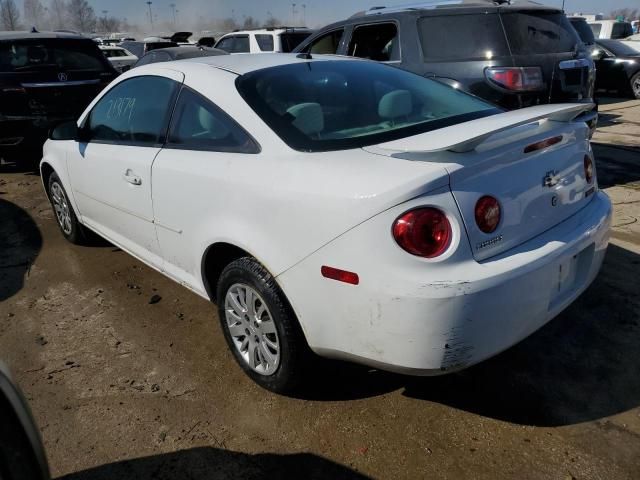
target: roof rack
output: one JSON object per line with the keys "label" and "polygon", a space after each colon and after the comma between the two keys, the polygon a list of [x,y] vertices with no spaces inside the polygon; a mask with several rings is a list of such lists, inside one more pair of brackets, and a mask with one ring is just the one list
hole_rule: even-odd
{"label": "roof rack", "polygon": [[309,27],[303,26],[292,27],[292,26],[271,26],[269,27],[244,28],[238,28],[233,30],[233,33],[237,32],[246,31],[253,31],[264,30],[269,31],[280,30],[282,29],[291,31],[292,30],[309,30]]}
{"label": "roof rack", "polygon": [[443,0],[424,0],[415,3],[403,4],[389,7],[383,6],[375,6],[364,12],[359,12],[352,16],[371,15],[377,15],[404,11],[432,9],[449,6],[497,6],[521,4],[539,6],[543,4],[530,0]]}

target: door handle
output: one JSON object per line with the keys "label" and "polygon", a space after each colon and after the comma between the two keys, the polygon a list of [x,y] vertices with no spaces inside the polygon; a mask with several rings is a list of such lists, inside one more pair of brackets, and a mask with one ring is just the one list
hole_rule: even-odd
{"label": "door handle", "polygon": [[134,175],[132,171],[128,168],[125,173],[123,175],[123,179],[129,183],[138,186],[142,184],[142,179],[138,176]]}

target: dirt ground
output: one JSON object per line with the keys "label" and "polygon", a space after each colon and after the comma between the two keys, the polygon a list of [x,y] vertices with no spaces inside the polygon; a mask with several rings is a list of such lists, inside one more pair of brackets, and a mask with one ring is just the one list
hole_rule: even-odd
{"label": "dirt ground", "polygon": [[[640,113],[640,101],[604,101],[602,127],[594,139],[600,183],[616,203],[612,243],[599,278],[575,304],[539,332],[507,352],[462,373],[436,378],[410,378],[334,362],[324,364],[304,398],[284,398],[259,389],[240,371],[224,343],[213,306],[109,244],[81,248],[66,243],[59,232],[37,176],[6,165],[0,167],[0,358],[8,364],[27,396],[41,430],[53,475],[70,480],[125,479],[161,480],[255,478],[339,479],[343,478],[518,479],[640,479]],[[159,303],[149,304],[153,295],[161,296]]]}

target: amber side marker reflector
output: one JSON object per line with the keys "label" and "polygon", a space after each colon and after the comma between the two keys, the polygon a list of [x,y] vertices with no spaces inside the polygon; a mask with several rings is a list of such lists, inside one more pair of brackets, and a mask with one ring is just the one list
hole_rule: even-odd
{"label": "amber side marker reflector", "polygon": [[324,277],[346,283],[354,285],[359,285],[359,276],[355,273],[342,270],[327,266],[321,266],[321,272]]}
{"label": "amber side marker reflector", "polygon": [[553,145],[557,144],[561,142],[563,137],[561,136],[552,137],[529,145],[524,149],[524,153],[529,153],[546,148]]}

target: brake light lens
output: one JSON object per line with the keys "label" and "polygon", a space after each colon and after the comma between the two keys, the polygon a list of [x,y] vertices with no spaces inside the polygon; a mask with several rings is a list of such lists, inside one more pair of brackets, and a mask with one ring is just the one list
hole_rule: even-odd
{"label": "brake light lens", "polygon": [[425,207],[412,210],[403,214],[394,222],[392,231],[394,238],[399,246],[409,253],[425,258],[434,258],[443,254],[449,246],[452,235],[452,230],[450,222],[444,213],[438,209],[430,207]]}
{"label": "brake light lens", "polygon": [[552,137],[529,145],[523,150],[525,154],[544,149],[559,143],[562,141],[563,137],[561,136]]}
{"label": "brake light lens", "polygon": [[585,154],[584,161],[584,165],[585,177],[586,181],[590,184],[593,183],[594,171],[594,166],[593,161],[590,156],[586,155]]}
{"label": "brake light lens", "polygon": [[538,91],[544,89],[544,82],[541,67],[490,67],[485,69],[485,77],[491,82],[504,89],[516,92],[521,92]]}
{"label": "brake light lens", "polygon": [[501,210],[500,205],[497,199],[491,196],[483,196],[477,201],[475,209],[475,219],[478,226],[481,231],[488,234],[494,232],[497,228],[501,219]]}

